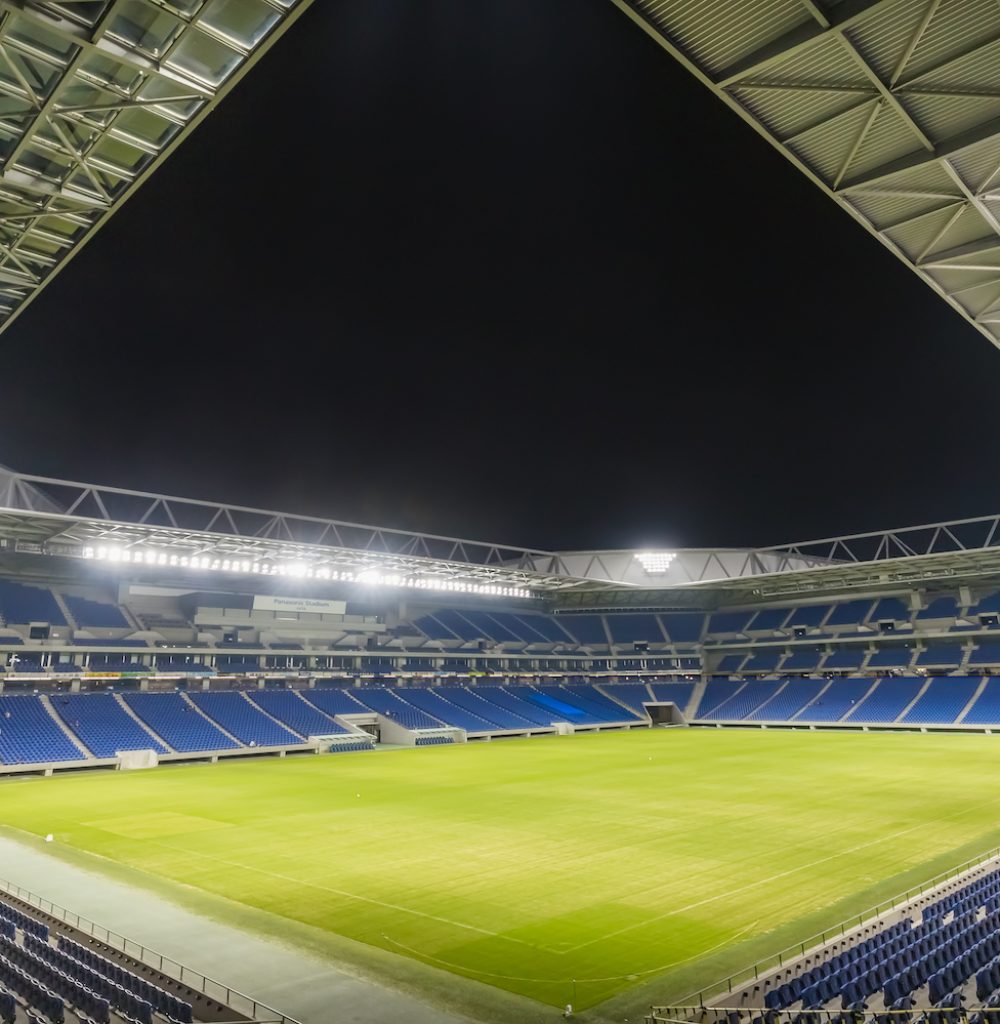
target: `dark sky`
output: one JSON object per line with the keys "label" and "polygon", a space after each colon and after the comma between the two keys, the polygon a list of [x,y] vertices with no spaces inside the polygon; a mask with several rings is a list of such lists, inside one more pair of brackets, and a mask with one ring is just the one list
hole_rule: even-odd
{"label": "dark sky", "polygon": [[316,0],[313,7],[0,339],[0,461],[26,471],[542,547],[764,544],[999,511],[1000,479],[990,465],[1000,354],[605,0]]}

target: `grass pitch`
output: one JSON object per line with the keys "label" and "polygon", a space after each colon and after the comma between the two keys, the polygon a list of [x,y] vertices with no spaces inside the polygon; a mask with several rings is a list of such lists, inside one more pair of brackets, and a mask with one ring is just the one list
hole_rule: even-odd
{"label": "grass pitch", "polygon": [[553,1005],[593,1006],[618,995],[617,1006],[678,998],[1000,842],[1000,738],[973,735],[814,733],[691,729],[643,731],[324,757],[243,761],[121,774],[93,773],[0,782],[0,824],[39,835],[54,832],[57,842],[268,912],[276,935],[296,921]]}

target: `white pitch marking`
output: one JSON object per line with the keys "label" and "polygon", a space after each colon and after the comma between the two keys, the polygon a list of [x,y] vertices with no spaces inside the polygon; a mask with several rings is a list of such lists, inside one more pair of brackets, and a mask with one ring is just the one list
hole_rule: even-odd
{"label": "white pitch marking", "polygon": [[183,849],[160,843],[154,845],[185,855],[193,854],[237,869],[254,871],[261,874],[296,884],[315,888],[344,897],[431,920],[478,933],[489,937],[501,939],[546,952],[552,951],[504,934],[491,931],[472,925],[459,922],[410,908],[368,897],[362,896],[317,883],[270,871],[246,864],[231,861],[199,851]]}
{"label": "white pitch marking", "polygon": [[987,801],[983,804],[934,819],[926,819],[911,827],[856,846],[747,884],[741,887],[722,893],[718,893],[680,908],[673,909],[655,917],[634,923],[595,939],[588,940],[564,951],[568,953],[574,952],[598,942],[602,942],[640,927],[644,927],[664,919],[693,910],[721,899],[732,897],[754,888],[777,880],[800,871],[813,868],[827,862],[900,837],[912,832],[926,828],[929,824],[946,820],[1000,801],[999,797],[998,800]]}

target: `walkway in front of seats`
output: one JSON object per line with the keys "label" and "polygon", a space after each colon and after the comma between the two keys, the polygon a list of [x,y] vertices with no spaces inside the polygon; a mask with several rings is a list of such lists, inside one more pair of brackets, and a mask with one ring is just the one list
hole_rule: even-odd
{"label": "walkway in front of seats", "polygon": [[308,1024],[325,1024],[334,1019],[340,1024],[383,1024],[388,1021],[405,1021],[409,1024],[471,1024],[470,1020],[373,981],[353,976],[306,952],[256,936],[195,913],[147,891],[76,866],[0,836],[0,876],[67,909],[138,942]]}

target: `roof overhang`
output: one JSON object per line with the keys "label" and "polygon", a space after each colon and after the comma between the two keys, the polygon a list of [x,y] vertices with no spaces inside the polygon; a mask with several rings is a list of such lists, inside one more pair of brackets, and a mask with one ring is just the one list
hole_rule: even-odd
{"label": "roof overhang", "polygon": [[211,112],[239,80],[308,7],[312,0],[248,0],[243,4],[213,0],[0,0],[0,331],[5,330],[25,307],[176,147]]}
{"label": "roof overhang", "polygon": [[[765,0],[737,5],[708,0],[611,0],[919,276],[995,345],[1000,345],[1000,6],[993,0]],[[734,189],[739,189],[739,169],[734,167]],[[815,245],[803,238],[804,252]]]}

